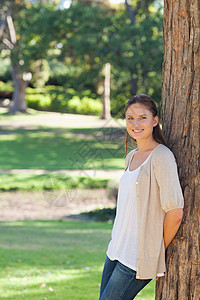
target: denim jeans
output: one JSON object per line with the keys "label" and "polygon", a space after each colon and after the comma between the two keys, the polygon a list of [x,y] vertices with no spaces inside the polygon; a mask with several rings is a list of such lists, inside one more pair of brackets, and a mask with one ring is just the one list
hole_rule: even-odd
{"label": "denim jeans", "polygon": [[153,279],[136,279],[136,271],[133,270],[116,260],[112,261],[106,256],[104,267],[102,275],[99,300],[131,300],[135,298],[135,296]]}

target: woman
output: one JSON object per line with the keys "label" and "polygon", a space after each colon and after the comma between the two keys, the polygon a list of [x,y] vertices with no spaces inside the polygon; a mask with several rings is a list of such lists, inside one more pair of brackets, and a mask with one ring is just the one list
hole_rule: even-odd
{"label": "woman", "polygon": [[112,238],[108,246],[101,283],[100,294],[100,300],[131,300],[154,278],[158,276],[164,276],[165,269],[165,251],[177,232],[182,220],[184,201],[182,192],[179,181],[176,162],[173,154],[170,149],[166,147],[159,124],[158,113],[155,102],[148,96],[144,94],[140,94],[132,97],[127,103],[125,110],[126,124],[127,128],[126,139],[126,155],[127,151],[128,136],[137,143],[137,148],[129,152],[125,160],[125,169],[124,173],[120,179],[117,203],[117,210],[112,232]]}

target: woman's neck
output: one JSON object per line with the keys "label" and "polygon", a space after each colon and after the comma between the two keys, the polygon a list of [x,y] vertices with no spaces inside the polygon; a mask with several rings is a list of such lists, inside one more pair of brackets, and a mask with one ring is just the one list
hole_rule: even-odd
{"label": "woman's neck", "polygon": [[153,149],[157,146],[160,144],[154,140],[148,141],[149,142],[145,141],[141,141],[143,140],[139,141],[138,139],[137,144],[138,153],[139,152],[143,152],[148,151]]}

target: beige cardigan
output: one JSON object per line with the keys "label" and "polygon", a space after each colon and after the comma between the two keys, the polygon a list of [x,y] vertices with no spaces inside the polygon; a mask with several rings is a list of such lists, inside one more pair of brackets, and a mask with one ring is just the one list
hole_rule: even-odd
{"label": "beige cardigan", "polygon": [[[153,151],[145,164],[141,166],[140,172],[136,184],[137,205],[138,221],[138,254],[136,279],[148,279],[156,277],[157,273],[161,273],[166,271],[165,260],[165,249],[163,235],[163,224],[166,212],[173,209],[184,207],[184,201],[182,191],[180,186],[175,158],[170,149],[160,143]],[[127,154],[125,162],[125,169],[126,169],[131,156],[134,150],[132,150]]]}

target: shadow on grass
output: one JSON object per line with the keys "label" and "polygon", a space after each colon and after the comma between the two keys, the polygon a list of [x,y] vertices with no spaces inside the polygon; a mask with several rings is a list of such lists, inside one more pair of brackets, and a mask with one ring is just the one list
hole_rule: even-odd
{"label": "shadow on grass", "polygon": [[[0,244],[0,299],[12,299],[16,300],[20,299],[33,300],[55,299],[62,300],[94,300],[98,299],[99,288],[105,255],[106,248],[110,239],[112,225],[107,223],[99,222],[82,222],[61,220],[63,221],[28,221],[0,222],[1,239]],[[153,300],[154,287],[154,283],[152,282],[146,297],[139,299]]]}
{"label": "shadow on grass", "polygon": [[[8,127],[1,128],[0,138],[1,142],[0,169],[45,169],[49,170],[64,169],[76,169],[80,170],[89,169],[118,169],[123,168],[124,144],[124,137],[122,138],[112,127],[110,132],[106,131],[110,128],[98,129],[89,128],[83,129],[50,129],[44,128],[31,130],[19,129],[13,129],[8,132]],[[79,137],[81,133],[83,137]]]}
{"label": "shadow on grass", "polygon": [[24,190],[31,191],[55,191],[64,190],[69,193],[74,189],[85,188],[87,189],[106,188],[110,179],[101,178],[97,178],[90,176],[70,176],[70,174],[61,174],[53,172],[48,174],[23,174],[25,173],[18,174],[0,174],[0,191],[15,191],[19,190],[20,191]]}
{"label": "shadow on grass", "polygon": [[102,268],[100,268],[97,270],[88,268],[86,269],[79,269],[75,272],[70,270],[57,272],[53,269],[50,275],[50,272],[40,272],[41,275],[37,274],[36,276],[32,275],[31,278],[34,283],[30,282],[30,275],[17,280],[15,277],[12,278],[13,282],[7,280],[6,284],[1,284],[1,286],[7,290],[7,291],[3,297],[0,297],[0,299],[12,299],[16,300],[20,299],[33,300],[43,299],[72,300],[82,299],[87,300],[89,299],[94,300],[98,299],[100,284]]}
{"label": "shadow on grass", "polygon": [[111,224],[113,223],[115,218],[116,212],[116,208],[104,208],[102,209],[96,209],[88,212],[84,212],[79,214],[74,214],[67,217],[67,219],[77,220],[81,221],[102,222],[107,222]]}
{"label": "shadow on grass", "polygon": [[[0,242],[0,288],[2,299],[40,299],[44,296],[50,299],[97,299],[102,269],[105,256],[105,249],[110,237],[110,232],[111,228],[110,224],[100,223],[86,223],[71,221],[18,221],[14,222],[0,222],[1,239]],[[39,288],[43,283],[47,285],[43,288]],[[49,291],[49,287],[53,288],[53,292]]]}

